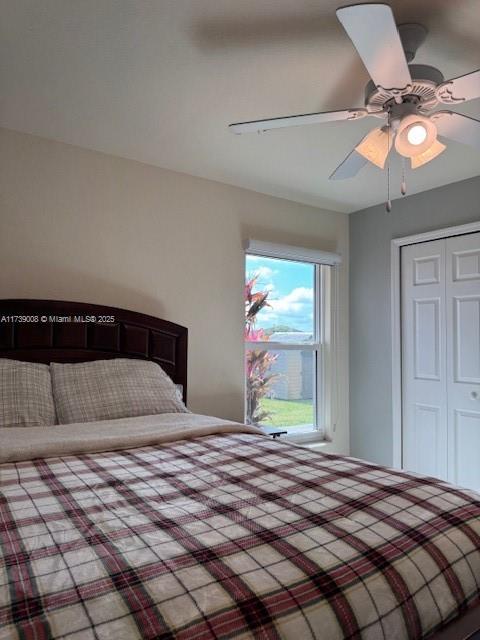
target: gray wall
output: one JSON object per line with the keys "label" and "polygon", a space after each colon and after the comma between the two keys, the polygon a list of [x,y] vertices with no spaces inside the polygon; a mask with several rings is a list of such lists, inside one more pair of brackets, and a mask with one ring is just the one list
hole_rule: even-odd
{"label": "gray wall", "polygon": [[351,455],[387,465],[392,465],[393,434],[392,429],[391,361],[390,258],[391,240],[394,238],[474,221],[480,220],[480,177],[471,179],[394,201],[392,213],[386,214],[384,205],[375,206],[350,215],[350,391]]}

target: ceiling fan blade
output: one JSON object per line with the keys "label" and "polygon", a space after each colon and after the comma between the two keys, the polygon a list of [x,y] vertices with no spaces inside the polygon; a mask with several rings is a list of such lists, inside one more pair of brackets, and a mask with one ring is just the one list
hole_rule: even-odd
{"label": "ceiling fan blade", "polygon": [[383,127],[381,128],[377,128],[368,133],[355,148],[356,152],[358,153],[381,169],[383,169],[387,158],[392,146],[393,140],[389,127]]}
{"label": "ceiling fan blade", "polygon": [[339,8],[336,13],[338,18],[354,45],[365,66],[376,86],[388,90],[401,90],[411,84],[412,80],[399,34],[391,8],[385,4],[361,4]]}
{"label": "ceiling fan blade", "polygon": [[357,174],[368,162],[368,160],[354,149],[350,153],[340,165],[334,171],[329,178],[331,180],[341,180],[351,178],[357,175]]}
{"label": "ceiling fan blade", "polygon": [[430,119],[434,121],[439,135],[476,148],[480,150],[480,121],[461,114],[448,111],[441,111],[433,114]]}
{"label": "ceiling fan blade", "polygon": [[356,120],[369,115],[366,109],[360,108],[358,109],[353,109],[325,112],[314,113],[282,117],[246,122],[229,124],[229,129],[233,132],[237,134],[257,132],[262,132],[267,130],[294,126],[325,123],[333,121]]}
{"label": "ceiling fan blade", "polygon": [[440,141],[436,140],[429,149],[411,158],[411,168],[415,169],[426,164],[435,158],[439,155],[446,149],[446,145],[442,144]]}
{"label": "ceiling fan blade", "polygon": [[440,102],[447,104],[453,104],[468,101],[473,99],[480,98],[480,69],[471,73],[447,81],[439,85],[436,90],[436,95]]}

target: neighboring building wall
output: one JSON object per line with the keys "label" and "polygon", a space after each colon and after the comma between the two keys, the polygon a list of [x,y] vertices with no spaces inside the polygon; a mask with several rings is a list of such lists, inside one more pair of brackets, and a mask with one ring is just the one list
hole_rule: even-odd
{"label": "neighboring building wall", "polygon": [[[271,368],[271,373],[279,375],[271,384],[269,396],[276,399],[285,400],[312,400],[313,367],[311,351],[288,350],[286,351],[272,351],[277,357]],[[271,335],[269,340],[288,343],[308,341],[312,339],[312,335],[308,333],[296,332],[279,332]]]}
{"label": "neighboring building wall", "polygon": [[271,373],[279,376],[272,384],[269,395],[273,398],[283,400],[297,400],[301,399],[302,391],[302,369],[301,352],[297,351],[275,351],[274,353],[277,357],[271,368]]}
{"label": "neighboring building wall", "polygon": [[313,354],[310,350],[301,352],[302,364],[302,399],[307,400],[311,400],[313,397]]}
{"label": "neighboring building wall", "polygon": [[391,240],[395,238],[475,221],[480,219],[480,177],[478,177],[394,201],[392,213],[386,214],[384,205],[375,206],[350,215],[350,404],[351,426],[351,455],[391,466],[393,458],[392,404],[391,373],[392,369],[391,330],[391,297],[390,274]]}

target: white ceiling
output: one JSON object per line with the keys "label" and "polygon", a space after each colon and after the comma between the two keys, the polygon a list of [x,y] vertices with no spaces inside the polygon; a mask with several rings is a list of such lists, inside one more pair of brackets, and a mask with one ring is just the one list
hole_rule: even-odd
{"label": "white ceiling", "polygon": [[[264,135],[235,136],[226,129],[229,122],[362,105],[363,87],[369,78],[334,14],[340,0],[41,0],[0,0],[0,125],[164,167],[347,213],[385,200],[386,174],[373,167],[367,167],[352,181],[329,182],[327,177],[368,129],[378,122],[372,119],[274,131]],[[415,62],[436,65],[449,79],[480,67],[480,13],[478,0],[392,0],[397,22],[420,21],[431,31]],[[409,176],[410,194],[480,174],[480,153],[454,142],[442,156]],[[480,99],[465,105],[461,111],[480,118]],[[398,197],[400,167],[393,163],[394,197]]]}

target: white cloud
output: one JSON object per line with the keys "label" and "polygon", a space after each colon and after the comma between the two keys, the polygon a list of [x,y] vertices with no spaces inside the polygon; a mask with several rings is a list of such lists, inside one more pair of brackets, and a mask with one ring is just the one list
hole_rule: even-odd
{"label": "white cloud", "polygon": [[311,311],[311,307],[314,297],[314,293],[313,288],[299,287],[292,290],[289,294],[277,299],[269,299],[272,310],[278,314],[294,314],[307,313]]}
{"label": "white cloud", "polygon": [[261,291],[264,292],[266,291],[270,293],[270,295],[277,289],[271,279],[279,272],[267,266],[261,266],[247,273],[247,280],[256,276],[257,280],[254,289],[255,292]]}
{"label": "white cloud", "polygon": [[285,296],[275,299],[269,296],[268,301],[270,306],[265,308],[260,312],[261,322],[261,326],[265,327],[269,325],[284,324],[290,325],[299,329],[311,331],[312,326],[314,291],[312,288],[299,287],[294,289]]}
{"label": "white cloud", "polygon": [[269,267],[265,266],[260,266],[259,268],[255,269],[255,275],[257,275],[259,279],[263,278],[267,279],[272,277],[276,272],[277,271],[275,271]]}
{"label": "white cloud", "polygon": [[255,277],[257,278],[257,288],[264,288],[265,286],[264,280],[271,280],[272,277],[278,273],[278,271],[274,270],[267,266],[261,266],[259,267],[247,272],[247,279]]}

